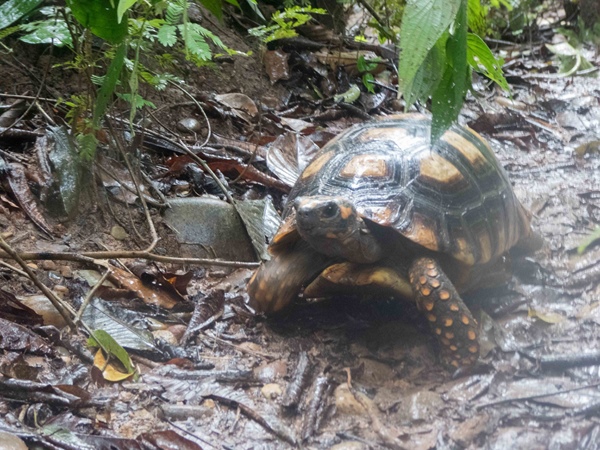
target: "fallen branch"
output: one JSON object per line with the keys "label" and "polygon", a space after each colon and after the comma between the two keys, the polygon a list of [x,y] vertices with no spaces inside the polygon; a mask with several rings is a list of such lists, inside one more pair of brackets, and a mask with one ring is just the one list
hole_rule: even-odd
{"label": "fallen branch", "polygon": [[16,259],[15,255],[19,258],[25,261],[30,260],[51,260],[74,261],[95,264],[99,263],[94,260],[113,259],[141,259],[165,263],[198,265],[203,266],[214,266],[240,268],[256,268],[261,263],[255,262],[232,261],[206,258],[185,258],[164,256],[141,250],[143,251],[96,251],[75,253],[67,252],[27,252],[11,254],[7,252],[0,251],[0,259]]}

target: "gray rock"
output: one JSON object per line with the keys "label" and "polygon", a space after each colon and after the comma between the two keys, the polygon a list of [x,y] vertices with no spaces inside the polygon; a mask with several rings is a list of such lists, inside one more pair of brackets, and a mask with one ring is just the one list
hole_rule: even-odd
{"label": "gray rock", "polygon": [[256,256],[249,237],[243,224],[233,206],[221,200],[209,197],[196,197],[173,199],[169,201],[170,207],[164,213],[164,219],[176,232],[176,239],[181,245],[182,254],[187,257],[210,258],[216,258],[241,261],[256,261]]}

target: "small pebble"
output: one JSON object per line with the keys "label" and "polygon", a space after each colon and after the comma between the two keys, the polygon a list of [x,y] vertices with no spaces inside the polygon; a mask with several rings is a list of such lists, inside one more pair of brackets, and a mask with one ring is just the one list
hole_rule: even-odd
{"label": "small pebble", "polygon": [[59,272],[63,277],[68,278],[72,278],[73,276],[72,269],[70,266],[66,265],[59,267]]}
{"label": "small pebble", "polygon": [[178,121],[177,126],[178,131],[191,134],[199,132],[202,128],[201,122],[194,118],[185,118]]}
{"label": "small pebble", "polygon": [[1,448],[4,450],[27,450],[27,445],[16,435],[5,432],[0,432],[0,436]]}
{"label": "small pebble", "polygon": [[152,332],[152,333],[155,338],[159,338],[171,345],[177,345],[178,341],[174,334],[171,331],[167,330],[157,330]]}
{"label": "small pebble", "polygon": [[43,261],[42,262],[42,269],[52,271],[56,271],[57,269],[57,265],[54,261],[50,260],[45,260]]}
{"label": "small pebble", "polygon": [[128,234],[124,228],[118,225],[116,225],[112,227],[111,232],[111,236],[116,239],[119,240],[124,240],[128,238]]}
{"label": "small pebble", "polygon": [[266,384],[262,387],[261,392],[264,397],[270,400],[274,400],[282,395],[282,389],[278,384],[274,383],[269,383],[271,384]]}

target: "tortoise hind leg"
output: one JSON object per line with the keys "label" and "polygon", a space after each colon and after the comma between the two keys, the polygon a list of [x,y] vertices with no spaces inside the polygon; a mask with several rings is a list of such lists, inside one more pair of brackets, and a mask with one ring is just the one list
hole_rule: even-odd
{"label": "tortoise hind leg", "polygon": [[441,357],[443,364],[452,369],[474,365],[479,355],[478,331],[477,324],[469,310],[460,297],[452,283],[434,259],[425,257],[415,259],[410,268],[409,276],[418,308],[424,313],[432,330],[438,339],[441,350]]}

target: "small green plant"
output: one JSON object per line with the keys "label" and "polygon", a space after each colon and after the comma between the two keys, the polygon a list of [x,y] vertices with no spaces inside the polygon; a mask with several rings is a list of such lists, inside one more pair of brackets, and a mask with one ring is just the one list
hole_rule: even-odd
{"label": "small green plant", "polygon": [[366,59],[364,55],[361,55],[357,61],[357,67],[361,75],[363,84],[369,93],[374,93],[374,76],[372,72],[376,69],[381,61],[381,58]]}
{"label": "small green plant", "polygon": [[[131,104],[131,119],[140,108],[155,106],[140,95],[140,84],[144,83],[158,90],[164,89],[169,82],[180,82],[179,78],[164,69],[174,67],[174,53],[180,53],[188,60],[199,66],[208,65],[215,54],[224,53],[231,54],[238,53],[224,45],[220,38],[207,29],[189,20],[188,13],[190,2],[186,0],[165,0],[157,1],[135,0],[66,0],[67,7],[54,6],[39,8],[43,0],[10,0],[0,5],[0,38],[17,32],[21,41],[31,44],[49,44],[71,48],[74,53],[73,59],[61,65],[63,69],[74,69],[87,78],[87,92],[78,93],[61,103],[69,108],[66,117],[70,120],[80,144],[82,159],[94,159],[96,145],[95,132],[100,129],[107,110],[116,97]],[[202,4],[217,17],[222,17],[222,0],[200,0]],[[100,53],[92,51],[91,42],[92,34],[108,43]],[[143,57],[146,53],[155,54],[160,51],[160,46],[166,50],[156,58]],[[237,0],[223,0],[237,6]],[[245,0],[250,4],[256,6],[256,0]],[[106,67],[106,72],[102,73],[102,67]]]}
{"label": "small green plant", "polygon": [[309,6],[294,6],[283,9],[284,11],[275,12],[271,18],[272,25],[265,25],[250,29],[249,34],[259,38],[265,42],[269,42],[274,40],[293,37],[297,36],[296,29],[300,26],[305,24],[312,19],[312,14],[328,14],[325,10],[320,8],[316,8]]}

